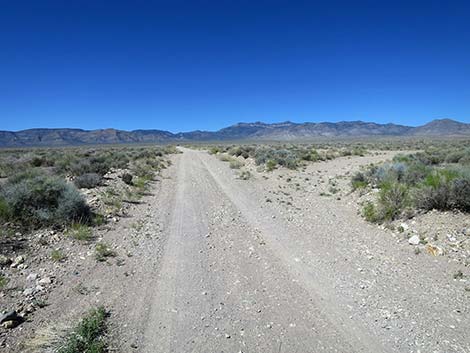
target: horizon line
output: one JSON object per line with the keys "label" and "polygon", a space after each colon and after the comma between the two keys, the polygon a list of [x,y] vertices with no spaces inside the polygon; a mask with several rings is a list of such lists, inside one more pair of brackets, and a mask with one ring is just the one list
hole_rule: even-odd
{"label": "horizon line", "polygon": [[272,125],[285,124],[287,123],[299,125],[306,124],[322,124],[329,123],[333,124],[346,123],[373,123],[379,125],[388,125],[392,124],[397,126],[414,127],[412,128],[423,126],[435,121],[444,121],[446,120],[464,124],[470,124],[470,123],[464,122],[451,118],[435,118],[421,125],[408,125],[395,123],[393,122],[379,123],[372,120],[352,120],[330,121],[322,121],[316,122],[310,121],[296,122],[288,120],[277,122],[267,123],[259,120],[255,121],[242,121],[229,125],[223,127],[216,130],[204,130],[198,129],[173,132],[175,131],[166,130],[155,128],[138,128],[130,130],[108,127],[91,129],[76,127],[34,127],[18,130],[0,130],[2,132],[8,132],[15,133],[32,130],[79,130],[88,132],[93,131],[100,131],[109,130],[129,132],[142,131],[152,131],[152,130],[171,133],[172,134],[180,134],[194,132],[216,132],[226,128],[242,124],[259,124]]}

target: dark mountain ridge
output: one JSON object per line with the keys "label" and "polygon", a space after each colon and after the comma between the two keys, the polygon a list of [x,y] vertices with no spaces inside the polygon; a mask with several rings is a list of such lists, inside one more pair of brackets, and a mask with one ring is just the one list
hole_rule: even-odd
{"label": "dark mountain ridge", "polygon": [[464,123],[449,119],[439,119],[417,127],[393,124],[380,124],[371,122],[353,121],[310,123],[312,122],[300,123],[287,122],[269,124],[261,122],[247,123],[240,123],[215,131],[196,131],[176,133],[160,130],[138,130],[128,131],[113,129],[86,130],[80,129],[56,128],[40,128],[24,130],[15,132],[9,131],[0,131],[0,147],[57,146],[97,144],[146,143],[163,143],[201,141],[223,141],[250,140],[257,141],[276,140],[281,141],[304,140],[319,138],[372,137],[414,136],[431,137],[462,136],[470,136],[470,124]]}

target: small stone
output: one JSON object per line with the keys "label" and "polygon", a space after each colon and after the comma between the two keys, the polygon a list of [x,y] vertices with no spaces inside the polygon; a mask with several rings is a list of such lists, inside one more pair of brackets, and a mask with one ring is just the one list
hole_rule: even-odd
{"label": "small stone", "polygon": [[39,280],[38,284],[41,285],[47,285],[52,283],[52,281],[50,277],[44,277],[43,279]]}
{"label": "small stone", "polygon": [[6,266],[10,265],[12,261],[11,260],[11,259],[3,255],[0,255],[0,266]]}
{"label": "small stone", "polygon": [[418,235],[414,235],[408,239],[409,244],[412,245],[419,245],[420,241],[420,239]]}
{"label": "small stone", "polygon": [[35,305],[32,303],[30,303],[25,306],[24,311],[27,313],[31,313],[35,311],[36,309]]}
{"label": "small stone", "polygon": [[23,291],[23,295],[26,296],[30,296],[34,294],[35,290],[34,288],[27,288]]}
{"label": "small stone", "polygon": [[0,323],[3,327],[8,328],[13,328],[17,326],[24,321],[23,317],[19,316],[16,311],[11,311],[1,315],[0,316]]}
{"label": "small stone", "polygon": [[11,321],[6,321],[1,324],[2,327],[6,329],[12,329],[16,327],[19,323],[15,321],[13,321],[9,320]]}
{"label": "small stone", "polygon": [[11,268],[15,268],[17,267],[25,261],[24,257],[20,255],[21,256],[16,257],[13,262],[10,266]]}
{"label": "small stone", "polygon": [[26,279],[28,281],[36,281],[38,277],[38,274],[34,273],[32,273],[28,275]]}

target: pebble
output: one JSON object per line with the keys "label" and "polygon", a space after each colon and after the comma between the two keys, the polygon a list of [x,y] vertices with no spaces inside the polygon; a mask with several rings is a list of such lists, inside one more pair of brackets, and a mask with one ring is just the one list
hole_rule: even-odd
{"label": "pebble", "polygon": [[35,290],[34,288],[27,288],[23,291],[23,295],[26,296],[30,296],[34,294]]}
{"label": "pebble", "polygon": [[51,284],[52,282],[51,278],[49,277],[44,277],[43,279],[39,280],[38,284],[43,285]]}
{"label": "pebble", "polygon": [[13,262],[10,266],[11,268],[15,268],[17,267],[25,261],[25,258],[24,257],[20,255],[21,256],[16,257]]}
{"label": "pebble", "polygon": [[6,266],[10,265],[11,261],[11,259],[6,256],[2,255],[0,255],[0,266]]}
{"label": "pebble", "polygon": [[34,273],[32,273],[28,275],[26,279],[28,281],[36,281],[38,277],[38,274]]}
{"label": "pebble", "polygon": [[412,245],[419,245],[420,241],[420,239],[418,235],[414,235],[408,239],[409,244]]}

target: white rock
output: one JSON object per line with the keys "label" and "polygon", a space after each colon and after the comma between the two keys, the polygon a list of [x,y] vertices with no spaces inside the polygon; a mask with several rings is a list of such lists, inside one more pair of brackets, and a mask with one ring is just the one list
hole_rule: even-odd
{"label": "white rock", "polygon": [[44,277],[43,279],[39,280],[38,284],[43,285],[51,284],[52,282],[51,278],[49,277]]}
{"label": "white rock", "polygon": [[28,275],[26,279],[28,281],[34,281],[38,278],[38,274],[34,273],[32,273]]}
{"label": "white rock", "polygon": [[25,260],[23,256],[19,255],[21,256],[16,257],[11,265],[12,268],[18,267],[18,265],[22,264],[24,261]]}
{"label": "white rock", "polygon": [[420,243],[420,239],[418,235],[414,235],[408,239],[409,244],[414,245],[418,245]]}
{"label": "white rock", "polygon": [[28,296],[33,295],[35,290],[33,289],[35,288],[27,288],[23,291],[23,295],[26,296]]}

